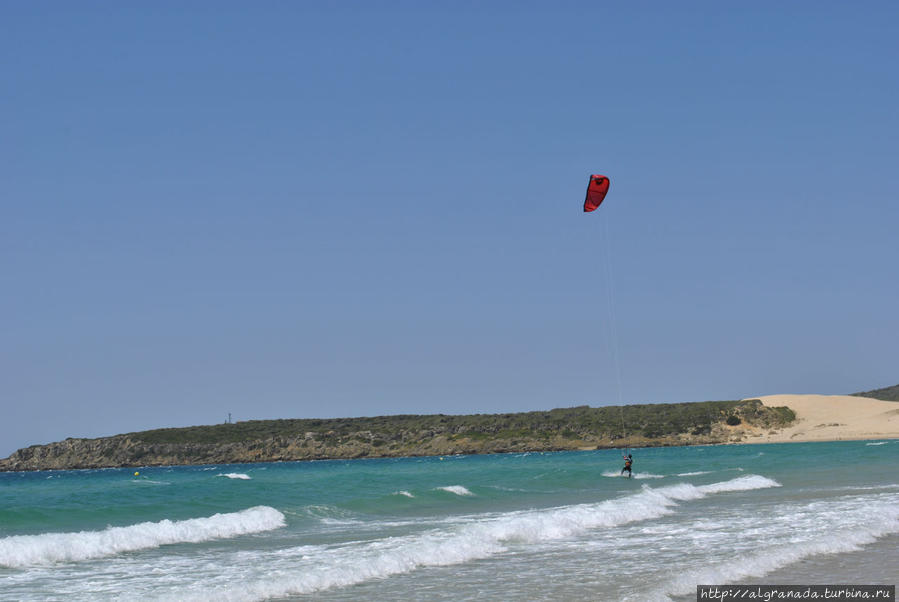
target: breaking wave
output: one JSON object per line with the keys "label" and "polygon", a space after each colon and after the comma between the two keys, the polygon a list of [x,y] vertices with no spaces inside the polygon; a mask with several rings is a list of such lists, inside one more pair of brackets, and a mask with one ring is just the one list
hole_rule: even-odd
{"label": "breaking wave", "polygon": [[442,490],[461,496],[470,496],[475,495],[469,490],[465,486],[456,485],[440,487],[436,489]]}
{"label": "breaking wave", "polygon": [[224,600],[268,599],[315,592],[334,587],[346,586],[413,571],[420,567],[454,565],[504,552],[513,543],[537,543],[582,535],[593,529],[606,528],[652,519],[673,513],[678,502],[699,499],[718,493],[735,492],[781,486],[775,481],[755,474],[728,481],[702,486],[680,484],[654,489],[644,484],[640,492],[609,501],[549,509],[512,512],[461,524],[451,528],[440,528],[417,534],[364,543],[351,547],[342,546],[330,547],[304,546],[280,551],[276,560],[291,568],[280,572],[279,579],[246,579],[242,584],[205,593]]}
{"label": "breaking wave", "polygon": [[[812,535],[803,540],[796,535],[791,542],[771,545],[747,554],[741,554],[730,560],[693,570],[681,571],[663,589],[642,599],[670,600],[669,595],[685,595],[695,591],[697,583],[734,583],[750,578],[758,578],[791,564],[813,556],[844,553],[856,551],[884,536],[899,533],[899,508],[895,504],[895,498],[885,503],[871,503],[860,498],[855,504],[841,504],[838,512],[834,512],[830,523],[837,525],[836,529],[826,530],[819,535]],[[811,525],[820,521],[820,512],[811,512],[808,533],[816,533]],[[867,520],[869,516],[878,516],[876,521]]]}
{"label": "breaking wave", "polygon": [[178,521],[164,520],[157,522],[146,522],[123,527],[110,527],[101,531],[85,531],[74,533],[48,533],[37,535],[12,536],[0,539],[0,567],[18,568],[36,565],[87,560],[179,543],[194,543],[273,530],[286,525],[284,515],[276,509],[265,506],[258,506],[237,512]]}

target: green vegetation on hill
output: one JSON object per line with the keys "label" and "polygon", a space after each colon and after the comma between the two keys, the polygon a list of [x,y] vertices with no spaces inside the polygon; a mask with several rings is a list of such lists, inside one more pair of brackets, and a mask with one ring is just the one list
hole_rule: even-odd
{"label": "green vegetation on hill", "polygon": [[756,400],[744,401],[715,401],[668,404],[648,404],[592,408],[587,406],[521,413],[460,415],[404,415],[354,418],[257,420],[215,425],[160,429],[127,434],[131,439],[151,444],[168,443],[202,443],[209,444],[234,443],[275,438],[305,437],[320,440],[342,441],[350,436],[369,443],[403,440],[411,436],[417,438],[441,434],[456,438],[483,438],[500,439],[561,437],[571,439],[602,437],[612,440],[636,437],[650,439],[685,433],[697,435],[710,433],[713,425],[730,417],[740,423],[739,415],[751,421],[766,416],[765,426],[781,426],[796,418],[788,408],[766,409]]}
{"label": "green vegetation on hill", "polygon": [[586,406],[522,413],[462,415],[406,415],[356,418],[259,420],[204,426],[160,429],[93,439],[74,439],[21,449],[0,463],[0,470],[31,470],[160,465],[213,464],[346,458],[383,457],[597,449],[610,447],[709,444],[740,441],[789,424],[796,417],[790,408],[768,408],[756,399],[737,401],[716,401],[670,404],[648,404],[594,408]]}
{"label": "green vegetation on hill", "polygon": [[899,385],[896,385],[864,392],[852,393],[853,396],[865,397],[888,401],[899,401]]}

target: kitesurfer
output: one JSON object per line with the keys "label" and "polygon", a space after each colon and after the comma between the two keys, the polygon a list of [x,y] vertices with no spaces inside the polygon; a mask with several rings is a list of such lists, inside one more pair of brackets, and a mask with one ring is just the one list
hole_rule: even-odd
{"label": "kitesurfer", "polygon": [[623,455],[625,462],[624,466],[621,471],[621,474],[624,474],[625,470],[628,474],[629,479],[632,475],[632,462],[633,462],[631,453],[626,455],[627,456]]}

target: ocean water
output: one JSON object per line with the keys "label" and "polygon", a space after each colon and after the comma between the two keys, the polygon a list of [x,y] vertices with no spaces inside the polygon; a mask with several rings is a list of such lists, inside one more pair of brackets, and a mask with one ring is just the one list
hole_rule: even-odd
{"label": "ocean water", "polygon": [[895,583],[899,570],[899,440],[633,449],[635,478],[620,478],[621,454],[616,450],[157,468],[125,469],[0,473],[0,600],[693,600],[697,584],[750,583]]}

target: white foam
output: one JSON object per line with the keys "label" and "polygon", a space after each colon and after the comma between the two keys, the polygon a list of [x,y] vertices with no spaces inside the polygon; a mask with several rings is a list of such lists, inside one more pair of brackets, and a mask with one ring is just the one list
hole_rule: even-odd
{"label": "white foam", "polygon": [[410,498],[414,498],[415,496],[409,492],[404,490],[394,492],[394,495],[399,495],[404,496]]}
{"label": "white foam", "polygon": [[700,486],[696,487],[704,493],[717,493],[743,491],[765,488],[780,487],[779,483],[769,478],[757,475],[746,475],[729,481]]}
{"label": "white foam", "polygon": [[888,442],[875,442],[871,443],[866,443],[866,446],[877,446],[884,445]]}
{"label": "white foam", "polygon": [[[684,595],[694,592],[698,583],[733,583],[749,578],[758,578],[796,562],[813,556],[844,553],[856,551],[882,537],[899,532],[899,509],[893,499],[886,503],[873,503],[839,504],[829,511],[825,510],[824,505],[809,507],[808,518],[810,522],[803,530],[809,535],[802,540],[799,535],[791,536],[789,543],[780,543],[746,554],[741,554],[732,559],[689,571],[680,570],[667,586],[645,599],[668,599],[666,595]],[[837,529],[827,530],[820,527],[823,515],[830,518],[825,523],[839,525]],[[868,520],[869,516],[877,516],[875,521]]]}
{"label": "white foam", "polygon": [[705,474],[709,474],[712,472],[710,471],[694,471],[696,472],[691,472],[679,473],[676,475],[681,477],[688,476],[696,476]]}
{"label": "white foam", "polygon": [[779,486],[776,482],[766,478],[751,476],[702,488],[685,483],[654,489],[644,484],[641,491],[615,500],[545,510],[513,512],[411,535],[371,541],[352,546],[307,546],[279,551],[277,560],[285,569],[276,571],[267,560],[266,563],[278,578],[245,577],[205,592],[202,597],[224,600],[268,599],[311,593],[334,587],[346,586],[413,571],[420,567],[454,565],[500,553],[515,543],[537,543],[582,535],[596,528],[609,528],[659,517],[673,512],[679,501],[703,498],[713,493]]}
{"label": "white foam", "polygon": [[230,479],[249,480],[252,478],[246,474],[240,473],[226,473],[224,474],[215,475],[218,477],[226,477]]}
{"label": "white foam", "polygon": [[456,485],[449,486],[439,487],[437,489],[446,491],[461,496],[473,496],[474,494],[464,486]]}
{"label": "white foam", "polygon": [[[638,479],[658,479],[665,478],[665,475],[659,475],[650,473],[638,472],[633,472],[633,478]],[[612,478],[621,477],[627,478],[627,476],[619,472],[611,471],[605,471],[600,474],[604,477]]]}
{"label": "white foam", "polygon": [[74,533],[49,533],[37,535],[13,536],[0,539],[0,566],[15,568],[59,562],[80,561],[179,543],[193,543],[232,537],[277,529],[285,525],[284,515],[272,507],[258,506],[237,512],[179,521],[164,520],[157,522],[146,522],[123,527],[110,527],[101,531],[85,531]]}

